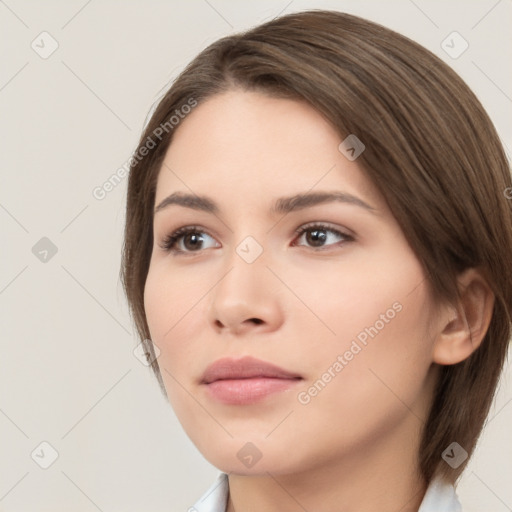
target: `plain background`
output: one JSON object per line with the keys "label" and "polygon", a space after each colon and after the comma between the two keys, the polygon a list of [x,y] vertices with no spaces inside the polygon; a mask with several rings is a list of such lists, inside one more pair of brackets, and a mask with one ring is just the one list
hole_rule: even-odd
{"label": "plain background", "polygon": [[[212,483],[219,471],[205,461],[185,435],[150,371],[135,356],[136,339],[118,276],[126,194],[126,178],[101,201],[91,194],[124,164],[134,150],[149,111],[184,66],[207,45],[222,36],[250,27],[278,15],[310,8],[334,9],[363,16],[411,37],[444,59],[468,82],[490,114],[506,146],[510,147],[512,128],[512,41],[510,0],[450,1],[405,0],[379,1],[266,1],[192,0],[187,2],[74,0],[45,2],[0,0],[1,65],[0,74],[1,141],[0,232],[2,239],[0,274],[1,353],[0,370],[0,511],[155,511],[187,510]],[[508,366],[487,426],[476,453],[457,490],[466,512],[512,511],[512,441],[512,390]],[[470,44],[467,50],[455,60],[440,45],[455,30]],[[31,42],[50,48],[50,39],[41,44],[40,32],[47,31],[59,46],[46,60],[32,49]],[[42,442],[47,441],[58,453],[57,461],[43,470],[30,455],[36,448],[41,460],[52,455]],[[35,249],[49,247],[47,237],[58,252],[42,262]]]}

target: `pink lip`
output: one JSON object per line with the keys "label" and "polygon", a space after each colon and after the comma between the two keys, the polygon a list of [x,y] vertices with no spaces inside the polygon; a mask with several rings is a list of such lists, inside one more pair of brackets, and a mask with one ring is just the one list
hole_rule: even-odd
{"label": "pink lip", "polygon": [[251,356],[247,356],[237,360],[229,358],[219,359],[208,367],[202,377],[201,384],[205,385],[211,397],[224,403],[237,405],[257,403],[271,394],[286,390],[302,379],[300,375],[285,370],[268,362],[256,359]]}

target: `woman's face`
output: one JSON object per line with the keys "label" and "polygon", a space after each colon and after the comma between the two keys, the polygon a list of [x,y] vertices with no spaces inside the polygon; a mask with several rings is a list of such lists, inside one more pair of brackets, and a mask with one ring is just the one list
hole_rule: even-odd
{"label": "woman's face", "polygon": [[[178,125],[158,178],[155,206],[176,193],[154,216],[154,244],[145,290],[145,307],[152,340],[161,351],[158,361],[168,397],[185,431],[207,459],[223,471],[244,474],[287,473],[360,457],[362,448],[384,450],[415,449],[431,397],[434,375],[431,370],[433,341],[436,323],[424,272],[378,190],[362,172],[351,151],[339,151],[342,139],[325,119],[305,103],[268,97],[260,93],[235,90],[213,97],[197,107]],[[243,360],[239,368],[221,364],[220,372],[204,377],[207,367],[223,357],[235,362],[248,356],[274,364],[288,373],[275,372]],[[172,236],[180,228],[189,228],[193,231]]]}

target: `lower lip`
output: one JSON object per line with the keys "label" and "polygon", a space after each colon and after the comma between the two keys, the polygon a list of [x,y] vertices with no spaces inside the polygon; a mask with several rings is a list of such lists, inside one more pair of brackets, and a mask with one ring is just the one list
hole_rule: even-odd
{"label": "lower lip", "polygon": [[240,405],[244,405],[256,403],[261,401],[269,395],[287,390],[302,379],[292,379],[270,378],[258,377],[255,378],[220,380],[206,384],[209,394],[215,399],[225,404]]}

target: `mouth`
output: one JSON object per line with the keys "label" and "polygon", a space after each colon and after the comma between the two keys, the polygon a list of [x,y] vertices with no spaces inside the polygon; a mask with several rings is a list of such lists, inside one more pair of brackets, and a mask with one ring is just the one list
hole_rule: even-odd
{"label": "mouth", "polygon": [[210,397],[225,404],[238,405],[247,405],[259,402],[272,395],[289,389],[304,379],[299,375],[267,362],[247,356],[240,359],[223,358],[216,361],[205,370],[200,384],[205,386]]}

